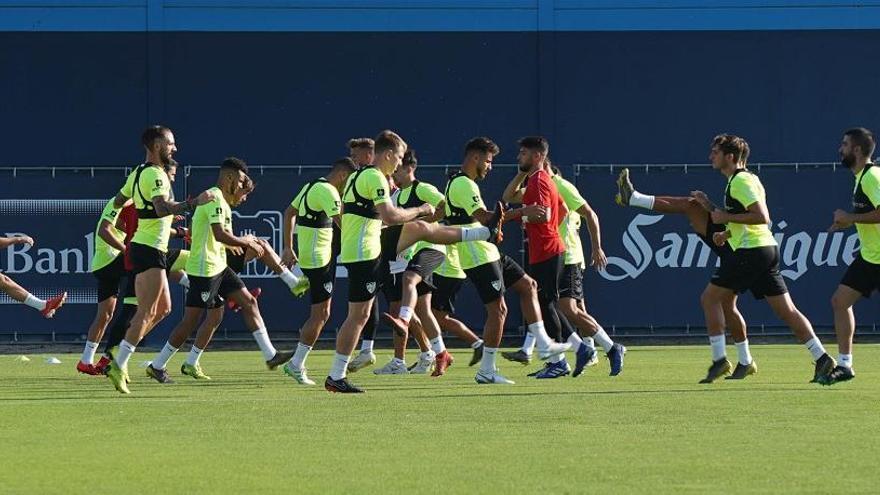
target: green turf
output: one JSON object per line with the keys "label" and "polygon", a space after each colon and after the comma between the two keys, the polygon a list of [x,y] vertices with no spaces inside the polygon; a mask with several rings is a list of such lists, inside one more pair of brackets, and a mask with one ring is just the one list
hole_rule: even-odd
{"label": "green turf", "polygon": [[[369,391],[361,396],[330,395],[321,387],[301,388],[280,373],[266,371],[257,352],[208,352],[201,361],[212,382],[196,382],[177,373],[184,356],[176,356],[170,368],[177,384],[163,386],[147,380],[138,364],[151,356],[140,352],[132,358],[132,396],[119,396],[106,379],[75,374],[76,355],[60,355],[63,365],[45,365],[45,356],[31,356],[31,363],[17,363],[12,356],[0,356],[0,492],[7,493],[454,493],[571,493],[676,492],[703,493],[876,492],[880,437],[877,425],[880,400],[880,346],[857,346],[855,380],[829,388],[807,383],[813,370],[806,349],[794,346],[755,346],[752,351],[761,371],[745,381],[697,385],[709,363],[708,346],[631,348],[623,376],[609,378],[607,359],[581,377],[538,381],[523,376],[534,367],[501,362],[501,372],[518,382],[513,386],[486,386],[473,383],[474,370],[466,366],[470,350],[455,351],[457,362],[446,377],[404,376],[376,377],[369,368],[353,375],[351,380]],[[314,380],[322,382],[331,358],[328,352],[317,352],[309,359]],[[377,367],[390,355],[381,350]]]}

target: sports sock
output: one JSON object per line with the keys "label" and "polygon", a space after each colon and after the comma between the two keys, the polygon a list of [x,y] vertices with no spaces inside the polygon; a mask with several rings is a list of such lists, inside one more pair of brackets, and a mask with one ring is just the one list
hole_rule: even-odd
{"label": "sports sock", "polygon": [[333,362],[331,366],[330,377],[334,380],[338,380],[342,379],[346,377],[347,366],[351,356],[335,353]]}
{"label": "sports sock", "polygon": [[491,375],[495,373],[496,363],[496,354],[498,350],[497,348],[484,347],[484,350],[480,366],[480,373],[487,374]]}
{"label": "sports sock", "polygon": [[738,356],[738,362],[743,365],[749,365],[752,361],[752,357],[750,353],[748,338],[743,341],[741,342],[735,342],[736,347]]}
{"label": "sports sock", "polygon": [[818,337],[814,337],[805,343],[805,345],[810,352],[814,360],[818,359],[827,352],[824,347],[820,341]]}
{"label": "sports sock", "polygon": [[573,349],[577,349],[583,341],[583,339],[577,333],[573,333],[568,337],[567,342],[571,344],[572,348]]}
{"label": "sports sock", "polygon": [[436,354],[431,350],[427,350],[429,351],[421,352],[419,358],[421,360],[433,360],[436,356]]}
{"label": "sports sock", "polygon": [[23,303],[24,304],[32,308],[42,311],[46,306],[46,301],[38,298],[29,293],[28,293]]}
{"label": "sports sock", "polygon": [[185,363],[192,366],[196,366],[204,350],[197,347],[194,344],[188,354]]}
{"label": "sports sock", "polygon": [[309,353],[312,349],[312,347],[302,343],[298,343],[293,357],[292,357],[290,362],[292,367],[299,369],[303,368],[307,357]]}
{"label": "sports sock", "polygon": [[391,359],[392,363],[403,366],[406,366],[405,360],[400,358],[394,357]]}
{"label": "sports sock", "polygon": [[119,345],[117,354],[116,358],[116,362],[120,367],[124,369],[126,367],[131,356],[136,350],[136,346],[132,344],[125,340],[122,340]]}
{"label": "sports sock", "polygon": [[529,332],[533,334],[536,340],[537,347],[540,349],[544,349],[548,347],[552,342],[552,340],[547,333],[544,325],[543,321],[539,321],[527,325]]}
{"label": "sports sock", "polygon": [[361,351],[362,353],[367,352],[372,352],[374,347],[374,341],[365,339],[362,342]]}
{"label": "sports sock", "polygon": [[411,319],[413,314],[413,309],[408,306],[401,306],[399,310],[399,318],[404,321],[408,323]]}
{"label": "sports sock", "polygon": [[614,343],[603,328],[600,325],[598,331],[593,335],[593,339],[601,346],[606,353],[613,347]]}
{"label": "sports sock", "polygon": [[299,278],[295,275],[287,268],[283,268],[279,276],[284,283],[291,289],[299,282]]}
{"label": "sports sock", "polygon": [[478,339],[478,340],[471,344],[470,346],[472,349],[476,349],[484,345],[484,341],[482,339]]}
{"label": "sports sock", "polygon": [[436,338],[430,339],[431,350],[436,354],[440,354],[446,350],[445,344],[441,335],[438,335]]}
{"label": "sports sock", "polygon": [[726,343],[724,334],[719,335],[715,335],[709,336],[712,354],[712,360],[717,361],[721,359],[726,357],[726,351],[725,347]]}
{"label": "sports sock", "polygon": [[267,361],[271,360],[277,352],[270,340],[266,328],[260,328],[253,332],[253,336],[259,347],[263,355],[264,360]]}
{"label": "sports sock", "polygon": [[641,193],[637,191],[633,191],[629,203],[630,206],[639,207],[647,209],[652,209],[654,204],[654,196],[650,195],[646,195]]}
{"label": "sports sock", "polygon": [[565,360],[565,356],[564,353],[560,353],[553,356],[548,360],[551,363],[558,363]]}
{"label": "sports sock", "polygon": [[178,348],[174,347],[168,342],[166,342],[163,348],[154,360],[153,359],[152,365],[154,369],[164,369],[168,366],[166,365],[178,350]]}
{"label": "sports sock", "polygon": [[838,365],[847,368],[852,369],[853,365],[853,354],[839,354]]}
{"label": "sports sock", "polygon": [[585,345],[589,348],[595,350],[595,343],[593,338],[591,337],[584,337],[582,338],[584,345]]}
{"label": "sports sock", "polygon": [[179,279],[178,284],[188,289],[190,286],[190,282],[187,274],[186,273],[182,273],[180,280]]}
{"label": "sports sock", "polygon": [[536,343],[536,339],[534,335],[529,331],[525,336],[522,348],[521,349],[526,355],[531,356],[534,350]]}
{"label": "sports sock", "polygon": [[490,232],[489,228],[484,226],[478,227],[465,227],[461,228],[461,241],[469,241],[488,240],[490,236]]}
{"label": "sports sock", "polygon": [[100,344],[96,342],[88,341],[85,344],[84,349],[80,361],[86,364],[93,364],[95,354],[97,349]]}

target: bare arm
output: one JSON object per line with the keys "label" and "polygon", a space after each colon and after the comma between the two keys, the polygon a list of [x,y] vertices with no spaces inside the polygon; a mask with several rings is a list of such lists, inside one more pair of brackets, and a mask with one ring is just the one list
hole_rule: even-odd
{"label": "bare arm", "polygon": [[125,251],[125,244],[113,236],[112,232],[113,226],[109,220],[102,220],[97,233],[102,240],[112,247],[120,251]]}
{"label": "bare arm", "polygon": [[20,244],[25,244],[32,245],[35,243],[31,237],[24,235],[20,236],[6,237],[0,237],[0,248],[5,248],[11,245]]}
{"label": "bare arm", "polygon": [[879,208],[872,211],[864,213],[852,213],[839,209],[835,210],[832,224],[828,230],[833,231],[842,230],[851,227],[854,223],[871,224],[876,224],[880,223],[880,208]]}
{"label": "bare arm", "polygon": [[289,267],[296,263],[297,257],[293,248],[293,234],[294,234],[296,218],[298,214],[298,210],[290,204],[284,212],[282,227],[282,239],[283,243],[282,260],[282,264]]}
{"label": "bare arm", "polygon": [[734,223],[749,225],[765,225],[770,223],[769,213],[765,204],[761,201],[757,201],[748,207],[746,213],[734,214],[730,214],[723,210],[717,209],[711,212],[712,221],[719,224]]}
{"label": "bare arm", "polygon": [[586,222],[591,244],[591,265],[598,270],[604,270],[607,265],[607,258],[601,244],[601,230],[598,216],[587,202],[576,211]]}
{"label": "bare arm", "polygon": [[114,208],[118,209],[122,208],[126,205],[130,198],[124,195],[120,192],[121,193],[117,193],[116,197],[114,199]]}
{"label": "bare arm", "polygon": [[158,216],[161,217],[172,215],[181,214],[192,210],[196,207],[208,203],[214,199],[214,194],[206,190],[199,194],[196,198],[187,200],[182,202],[178,202],[170,201],[166,196],[159,196],[153,197],[151,201]]}
{"label": "bare arm", "polygon": [[520,186],[527,177],[527,173],[523,172],[518,172],[511,180],[506,187],[502,195],[503,202],[520,204],[522,203],[523,191]]}
{"label": "bare arm", "polygon": [[430,223],[437,222],[441,220],[446,216],[445,211],[445,201],[440,201],[436,207],[433,215],[424,218],[423,220]]}
{"label": "bare arm", "polygon": [[429,216],[434,214],[434,207],[427,203],[415,208],[399,208],[393,205],[389,202],[385,202],[375,206],[382,221],[388,225],[393,225],[402,224],[410,221],[422,216]]}
{"label": "bare arm", "polygon": [[219,223],[215,223],[211,225],[212,232],[216,240],[228,246],[240,247],[246,249],[250,248],[257,253],[257,257],[262,256],[263,249],[259,242],[252,236],[238,237],[223,229],[222,225]]}

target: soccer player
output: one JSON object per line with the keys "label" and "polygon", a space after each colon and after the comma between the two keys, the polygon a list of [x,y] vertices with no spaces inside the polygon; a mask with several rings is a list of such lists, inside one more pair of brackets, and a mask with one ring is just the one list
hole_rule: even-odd
{"label": "soccer player", "polygon": [[441,329],[454,335],[469,345],[473,351],[469,366],[473,366],[481,361],[483,353],[484,341],[480,338],[464,323],[455,317],[455,303],[457,295],[466,279],[466,275],[460,264],[457,247],[447,246],[446,259],[433,273],[433,284],[436,288],[432,291],[431,302],[431,309]]}
{"label": "soccer player", "polygon": [[125,230],[120,228],[120,208],[115,207],[112,197],[102,210],[95,233],[95,246],[91,266],[91,271],[97,282],[97,313],[89,329],[83,353],[76,367],[78,372],[91,375],[97,375],[101,372],[95,367],[93,362],[100,341],[115,311],[119,286],[126,273],[124,264],[125,238]]}
{"label": "soccer player", "polygon": [[[57,310],[63,305],[66,300],[67,295],[66,291],[56,295],[47,300],[43,300],[36,297],[26,290],[5,274],[0,273],[0,290],[14,300],[40,311],[43,316],[47,318],[52,318]],[[0,237],[0,250],[16,244],[26,244],[30,246],[34,246],[34,240],[29,236],[21,234],[10,237]]]}
{"label": "soccer player", "polygon": [[[332,295],[336,272],[336,264],[332,249],[334,224],[341,222],[341,201],[340,194],[349,176],[358,169],[351,158],[342,158],[333,163],[328,174],[305,184],[284,212],[283,235],[284,249],[281,262],[289,267],[298,260],[301,268],[308,280],[311,305],[309,317],[303,324],[294,356],[283,368],[284,372],[301,385],[316,385],[308,376],[305,363],[308,356],[330,316]],[[297,235],[297,256],[293,248],[294,229]]]}
{"label": "soccer player", "polygon": [[[364,392],[346,381],[347,366],[361,330],[369,317],[370,310],[382,280],[383,256],[393,257],[421,239],[434,243],[448,244],[464,239],[500,239],[501,212],[485,218],[492,228],[482,226],[462,229],[441,226],[415,220],[419,217],[434,215],[434,209],[428,202],[416,208],[400,209],[389,201],[389,190],[386,178],[400,165],[407,146],[400,136],[391,131],[382,131],[375,140],[375,165],[362,168],[349,177],[343,194],[342,249],[340,260],[347,268],[349,275],[349,312],[337,335],[336,353],[330,374],[325,381],[325,388],[330,392],[356,393]],[[380,232],[383,221],[388,226],[385,233]]]}
{"label": "soccer player", "polygon": [[254,236],[238,237],[232,234],[231,205],[239,204],[242,196],[250,192],[247,163],[235,157],[227,157],[221,164],[216,186],[208,190],[213,200],[197,207],[192,218],[192,239],[190,255],[186,265],[186,269],[190,282],[183,319],[174,330],[171,337],[157,357],[147,368],[146,374],[160,383],[170,383],[166,368],[168,362],[196,326],[201,322],[196,340],[185,363],[181,366],[181,372],[197,379],[210,379],[201,369],[198,360],[223,318],[224,300],[232,299],[242,308],[245,324],[251,332],[261,351],[268,367],[273,369],[291,358],[292,353],[278,352],[270,340],[255,297],[247,291],[239,276],[228,267],[226,259],[226,245],[253,250],[259,258],[264,254],[262,246]]}
{"label": "soccer player", "polygon": [[[643,194],[635,189],[630,179],[628,168],[623,168],[617,179],[618,192],[615,199],[618,205],[643,208],[665,214],[673,214],[684,215],[697,236],[720,258],[730,255],[734,252],[729,243],[716,244],[713,239],[713,234],[726,231],[726,226],[713,221],[710,213],[717,208],[711,201],[706,194],[700,191],[692,191],[690,196],[658,196]],[[742,379],[758,371],[750,352],[745,320],[736,306],[736,297],[722,301],[725,323],[734,341],[738,356],[738,365],[726,379]],[[748,154],[748,148],[746,148],[746,159]]]}
{"label": "soccer player", "polygon": [[146,152],[145,162],[137,167],[129,176],[115,200],[115,207],[122,207],[128,199],[133,199],[139,218],[138,228],[130,245],[131,256],[134,266],[136,296],[138,300],[137,310],[116,355],[108,367],[107,375],[114,387],[122,393],[129,393],[126,383],[128,377],[127,364],[142,338],[171,311],[171,302],[166,273],[168,240],[174,215],[188,211],[213,199],[212,193],[202,192],[193,200],[175,202],[170,199],[170,182],[164,168],[169,163],[177,149],[173,133],[169,128],[161,126],[151,126],[142,133],[142,143]]}
{"label": "soccer player", "polygon": [[[560,226],[566,221],[569,211],[559,194],[554,181],[545,166],[548,158],[549,144],[544,137],[534,136],[521,139],[519,143],[520,150],[518,155],[520,171],[511,181],[505,192],[505,200],[523,203],[524,207],[510,212],[510,217],[523,219],[529,241],[530,274],[537,280],[539,298],[545,319],[553,323],[554,333],[561,337],[570,338],[569,343],[575,344],[580,352],[578,359],[578,376],[592,357],[587,347],[581,348],[582,340],[575,331],[569,336],[563,336],[559,304],[559,289],[565,257],[565,245],[560,234]],[[625,347],[615,344],[597,322],[576,304],[574,298],[568,297],[567,313],[561,318],[566,318],[576,327],[594,337],[605,348],[611,364],[611,376],[616,376],[622,371]],[[563,355],[552,357],[547,367],[534,376],[538,378],[556,378],[570,373],[570,368]],[[526,216],[530,205],[544,206],[544,214]],[[525,192],[518,187],[527,179]]]}
{"label": "soccer player", "polygon": [[[726,357],[724,304],[735,304],[737,294],[750,290],[757,299],[766,299],[774,313],[789,326],[799,341],[805,345],[815,361],[813,381],[830,372],[836,363],[827,353],[808,320],[794,305],[779,270],[779,248],[769,228],[770,218],[764,189],[758,177],[746,168],[749,151],[748,144],[742,137],[722,133],[713,139],[709,157],[714,168],[728,178],[725,192],[725,208],[712,210],[712,222],[726,225],[726,231],[713,233],[714,244],[730,243],[732,255],[721,257],[721,263],[703,292],[701,299],[711,346],[713,361],[706,376],[700,383],[709,383],[731,372],[731,365]],[[738,364],[740,377],[754,373],[755,365],[749,355],[749,365]]]}
{"label": "soccer player", "polygon": [[[422,328],[429,340],[435,363],[432,376],[442,376],[454,360],[447,350],[443,340],[440,327],[431,310],[431,292],[434,288],[432,274],[441,265],[445,258],[447,247],[423,241],[419,241],[401,253],[401,258],[408,260],[406,268],[396,280],[385,282],[394,284],[394,288],[390,292],[389,303],[397,302],[399,307],[397,314],[384,313],[383,317],[390,322],[398,338],[405,344],[409,332],[408,323],[415,314],[418,318]],[[427,203],[435,208],[434,216],[423,219],[428,222],[436,222],[444,216],[445,197],[433,185],[417,180],[415,174],[418,163],[415,151],[411,148],[406,151],[401,164],[393,174],[394,181],[401,189],[394,195],[396,205],[400,208],[415,208]],[[402,356],[396,356],[384,367],[375,371],[376,374],[406,374],[408,370]]]}
{"label": "soccer player", "polygon": [[836,209],[829,231],[843,230],[855,225],[860,243],[859,253],[846,271],[831,300],[839,353],[838,364],[830,373],[820,376],[818,380],[823,386],[854,379],[852,346],[855,329],[855,320],[852,307],[862,297],[868,298],[874,290],[880,289],[880,192],[880,170],[871,161],[876,145],[872,131],[864,128],[852,128],[845,131],[839,150],[841,163],[852,171],[855,177],[852,200],[853,212]]}
{"label": "soccer player", "polygon": [[[514,383],[496,372],[496,355],[500,344],[507,312],[503,295],[509,286],[519,293],[523,312],[529,331],[537,335],[539,355],[543,360],[566,351],[571,346],[552,342],[545,329],[537,299],[537,288],[534,280],[523,272],[522,268],[509,257],[501,255],[495,245],[480,240],[465,240],[455,245],[461,266],[467,277],[474,285],[486,309],[487,315],[483,336],[484,344],[480,368],[475,377],[476,382],[482,384],[510,384]],[[491,217],[493,213],[486,210],[479,188],[475,181],[484,179],[491,170],[494,157],[501,151],[492,140],[485,137],[472,138],[466,145],[462,168],[451,175],[445,189],[446,203],[446,222],[451,225],[472,226]],[[527,211],[542,212],[542,207],[533,206]]]}

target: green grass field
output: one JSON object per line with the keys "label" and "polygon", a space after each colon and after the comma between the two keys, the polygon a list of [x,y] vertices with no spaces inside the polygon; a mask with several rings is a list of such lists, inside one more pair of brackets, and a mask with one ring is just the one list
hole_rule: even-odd
{"label": "green grass field", "polygon": [[[470,350],[456,350],[457,364],[440,380],[422,376],[373,376],[371,368],[352,375],[352,381],[368,390],[362,395],[331,395],[318,386],[303,389],[279,372],[266,371],[257,352],[207,352],[201,361],[212,382],[196,382],[177,373],[183,355],[171,361],[175,384],[163,386],[148,380],[139,364],[153,354],[141,351],[132,358],[132,395],[119,396],[106,378],[75,374],[76,355],[60,355],[63,365],[45,365],[45,356],[31,356],[31,363],[16,362],[13,356],[0,356],[0,492],[7,493],[542,493],[633,492],[744,493],[749,492],[876,493],[880,437],[877,425],[880,400],[880,345],[863,345],[856,347],[856,380],[829,388],[807,383],[813,371],[807,351],[800,346],[753,346],[760,373],[744,381],[697,385],[710,361],[708,346],[631,348],[623,375],[611,379],[606,359],[580,377],[538,381],[523,376],[534,367],[502,362],[502,373],[518,382],[513,386],[484,386],[473,383],[474,369],[466,367]],[[322,382],[332,354],[318,351],[309,358],[314,380]],[[379,351],[379,366],[390,357],[390,351]]]}

